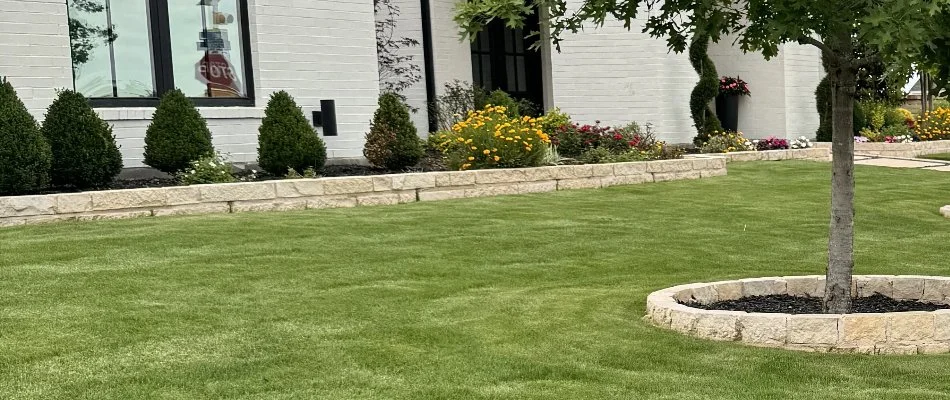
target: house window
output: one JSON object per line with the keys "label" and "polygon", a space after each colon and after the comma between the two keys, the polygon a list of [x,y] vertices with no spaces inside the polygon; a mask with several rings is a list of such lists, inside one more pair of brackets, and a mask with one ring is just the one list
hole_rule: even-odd
{"label": "house window", "polygon": [[94,106],[154,106],[164,92],[178,88],[201,106],[253,106],[253,97],[246,0],[68,0],[69,22],[74,83],[75,89],[89,97]]}
{"label": "house window", "polygon": [[526,39],[527,33],[540,31],[540,26],[537,11],[526,19],[524,28],[509,28],[500,20],[495,20],[486,25],[483,31],[479,32],[471,44],[471,56],[474,85],[489,91],[500,89],[514,97],[527,100],[540,107],[543,103],[541,64],[541,53],[530,48],[537,39],[537,35]]}

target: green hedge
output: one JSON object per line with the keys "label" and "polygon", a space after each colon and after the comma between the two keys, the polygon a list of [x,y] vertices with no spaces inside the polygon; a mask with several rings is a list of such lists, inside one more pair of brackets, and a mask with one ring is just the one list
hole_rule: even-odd
{"label": "green hedge", "polygon": [[697,34],[689,48],[689,59],[700,78],[691,94],[690,101],[690,109],[697,135],[694,139],[694,144],[700,146],[708,140],[711,133],[723,130],[721,123],[709,106],[710,102],[715,99],[719,91],[719,78],[714,64],[707,54],[709,40],[709,36],[704,34]]}
{"label": "green hedge", "polygon": [[0,79],[0,195],[10,195],[27,193],[40,190],[48,186],[51,161],[51,153],[50,146],[40,132],[35,120],[18,97],[12,85],[4,79]]}
{"label": "green hedge", "polygon": [[289,168],[298,171],[304,171],[308,169],[321,170],[326,162],[326,147],[322,139],[318,136],[293,99],[286,91],[280,91],[272,94],[265,110],[265,116],[259,129],[259,166],[272,175],[282,176],[288,173]]}
{"label": "green hedge", "polygon": [[383,93],[378,100],[379,107],[375,113],[372,121],[370,131],[366,136],[366,142],[364,148],[364,155],[371,164],[396,171],[411,167],[417,164],[424,154],[424,149],[417,134],[417,130],[411,121],[408,108],[397,95],[390,93]]}
{"label": "green hedge", "polygon": [[81,189],[100,187],[110,183],[122,169],[122,156],[116,144],[111,126],[100,118],[90,106],[84,96],[72,90],[63,90],[49,107],[42,128],[42,133],[49,143],[52,151],[52,160],[51,177],[53,183],[57,185],[71,185]]}
{"label": "green hedge", "polygon": [[164,94],[154,114],[146,132],[144,160],[145,164],[169,174],[174,174],[188,167],[192,161],[214,153],[210,131],[205,120],[191,102],[180,90],[176,89]]}

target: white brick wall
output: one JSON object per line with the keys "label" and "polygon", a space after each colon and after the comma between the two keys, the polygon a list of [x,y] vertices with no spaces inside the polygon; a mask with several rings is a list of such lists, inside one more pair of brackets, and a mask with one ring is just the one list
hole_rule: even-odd
{"label": "white brick wall", "polygon": [[[257,107],[202,108],[219,150],[231,154],[235,162],[251,162],[256,159],[257,131],[268,96],[276,90],[286,90],[292,94],[309,119],[311,111],[317,110],[321,99],[336,99],[339,137],[326,137],[330,157],[361,157],[363,139],[376,105],[379,90],[375,46],[373,7],[371,2],[359,0],[316,1],[306,0],[249,0],[251,44]],[[7,76],[33,114],[40,119],[55,95],[55,89],[72,86],[70,54],[65,0],[0,0],[0,75]],[[123,153],[126,168],[141,166],[144,133],[153,109],[99,109],[100,114],[112,123]]]}
{"label": "white brick wall", "polygon": [[459,0],[430,0],[432,20],[432,26],[435,81],[438,93],[442,92],[444,84],[457,80],[472,83],[471,51],[470,42],[460,38],[458,25],[453,20],[455,5]]}
{"label": "white brick wall", "polygon": [[552,53],[553,100],[555,105],[571,115],[576,122],[593,123],[598,120],[607,125],[617,125],[632,121],[653,123],[660,138],[669,142],[680,143],[690,142],[695,133],[690,116],[688,102],[691,91],[698,79],[685,54],[668,53],[665,41],[652,38],[641,32],[642,26],[636,23],[628,30],[616,21],[608,21],[604,27],[587,29],[577,34],[565,36],[561,46],[561,53]]}
{"label": "white brick wall", "polygon": [[785,138],[794,138],[800,136],[813,137],[818,125],[818,119],[815,107],[814,91],[821,78],[821,69],[819,53],[809,47],[796,44],[788,44],[781,47],[779,55],[767,62],[759,53],[745,53],[733,46],[731,38],[725,38],[720,43],[710,44],[709,54],[715,63],[720,76],[739,76],[749,84],[752,96],[740,98],[739,128],[748,138],[764,138],[770,135]]}
{"label": "white brick wall", "polygon": [[[425,137],[428,132],[428,115],[425,80],[421,10],[421,2],[417,0],[392,0],[393,4],[399,7],[399,14],[394,32],[394,38],[413,38],[420,44],[414,47],[399,49],[399,55],[410,55],[414,57],[412,63],[418,66],[421,79],[414,85],[404,90],[402,94],[406,97],[407,103],[418,111],[410,115],[421,137]],[[386,18],[382,14],[377,19]]]}

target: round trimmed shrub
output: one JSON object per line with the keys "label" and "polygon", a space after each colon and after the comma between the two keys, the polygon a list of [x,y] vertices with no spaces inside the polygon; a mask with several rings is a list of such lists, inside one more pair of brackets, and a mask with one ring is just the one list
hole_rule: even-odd
{"label": "round trimmed shrub", "polygon": [[408,108],[397,95],[390,93],[383,93],[378,100],[379,106],[374,115],[364,148],[364,155],[370,163],[376,166],[396,171],[411,167],[417,164],[424,154],[424,148],[410,117]]}
{"label": "round trimmed shrub", "polygon": [[35,120],[18,97],[12,85],[4,79],[0,83],[0,195],[11,195],[32,192],[45,188],[49,182],[49,171],[51,163],[51,153],[49,145],[40,132]]}
{"label": "round trimmed shrub", "polygon": [[54,185],[71,185],[81,189],[100,187],[112,181],[122,168],[122,156],[116,144],[111,126],[100,118],[90,106],[84,96],[72,90],[63,90],[49,107],[41,131],[51,146],[52,156],[51,179]]}
{"label": "round trimmed shrub", "polygon": [[291,96],[285,91],[280,91],[272,94],[265,110],[265,116],[259,129],[259,164],[261,168],[271,174],[278,176],[283,176],[291,169],[298,171],[303,171],[308,169],[321,170],[326,162],[326,147],[323,141],[317,134]]}
{"label": "round trimmed shrub", "polygon": [[210,131],[205,120],[192,103],[178,88],[163,95],[146,133],[144,160],[145,164],[169,174],[174,174],[188,167],[190,163],[203,157],[214,153]]}
{"label": "round trimmed shrub", "polygon": [[721,123],[715,113],[710,109],[709,104],[719,94],[719,77],[712,59],[707,54],[708,50],[709,36],[704,34],[697,34],[689,47],[689,59],[692,66],[699,75],[700,79],[691,93],[690,102],[690,109],[697,135],[694,139],[694,144],[699,146],[708,141],[711,134],[723,130]]}

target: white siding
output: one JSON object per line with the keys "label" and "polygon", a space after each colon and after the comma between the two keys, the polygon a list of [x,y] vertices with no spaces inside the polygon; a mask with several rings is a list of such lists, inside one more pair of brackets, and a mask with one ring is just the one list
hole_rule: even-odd
{"label": "white siding", "polygon": [[[336,99],[339,137],[325,137],[331,157],[360,157],[364,136],[375,108],[379,90],[372,2],[359,0],[316,1],[304,0],[249,0],[251,45],[257,107],[202,108],[219,150],[230,154],[236,162],[252,162],[256,159],[257,131],[268,96],[276,90],[286,90],[294,96],[309,119],[311,111],[318,110],[320,99]],[[70,53],[65,2],[61,0],[0,0],[0,74],[8,77],[31,112],[39,119],[55,95],[56,88],[72,87]],[[144,133],[153,109],[143,108],[98,109],[102,116],[113,123],[123,154],[126,168],[141,166]]]}
{"label": "white siding", "polygon": [[472,83],[471,48],[469,42],[460,38],[458,25],[453,20],[455,5],[459,0],[430,0],[432,20],[434,78],[438,93],[442,92],[444,84],[457,80]]}
{"label": "white siding", "polygon": [[[428,113],[425,80],[421,10],[421,2],[417,0],[392,0],[393,4],[399,7],[399,14],[394,32],[394,38],[412,38],[419,42],[418,46],[400,49],[398,54],[413,56],[412,63],[418,66],[421,79],[414,85],[404,90],[402,94],[406,97],[407,103],[418,111],[411,115],[412,120],[418,131],[420,137],[425,137],[428,132]],[[377,19],[385,18],[387,16],[381,15]]]}

